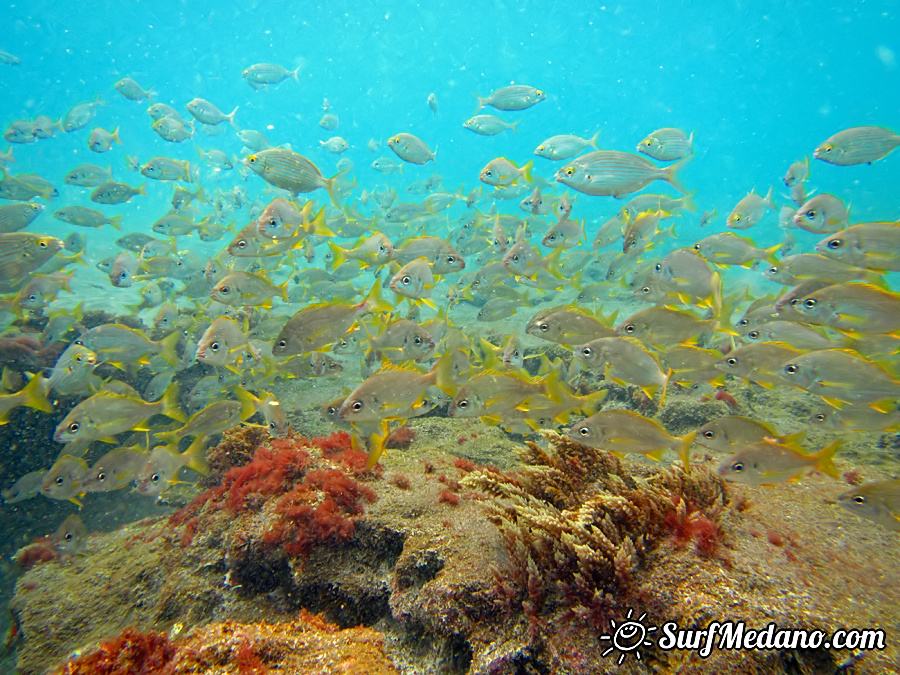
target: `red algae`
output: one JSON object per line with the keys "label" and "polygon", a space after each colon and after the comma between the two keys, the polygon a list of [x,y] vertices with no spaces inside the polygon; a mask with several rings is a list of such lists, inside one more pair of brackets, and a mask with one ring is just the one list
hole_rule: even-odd
{"label": "red algae", "polygon": [[171,671],[167,667],[178,652],[165,633],[140,633],[132,629],[127,629],[118,636],[109,641],[103,642],[97,650],[78,657],[66,663],[64,672],[68,675],[160,675]]}
{"label": "red algae", "polygon": [[405,450],[409,448],[416,437],[416,431],[405,424],[388,435],[385,448],[390,449],[396,449]]}
{"label": "red algae", "polygon": [[60,558],[59,554],[49,542],[49,538],[43,537],[44,541],[38,541],[20,551],[14,560],[23,570],[27,570],[38,564],[56,560]]}
{"label": "red algae", "polygon": [[460,497],[449,490],[445,489],[441,491],[438,500],[439,503],[445,503],[452,506],[457,506],[460,502]]}
{"label": "red algae", "polygon": [[664,525],[671,533],[676,545],[682,547],[692,541],[698,554],[705,557],[714,557],[718,553],[720,542],[720,534],[719,527],[688,502],[679,497],[675,503],[675,509],[667,514],[664,521]]}

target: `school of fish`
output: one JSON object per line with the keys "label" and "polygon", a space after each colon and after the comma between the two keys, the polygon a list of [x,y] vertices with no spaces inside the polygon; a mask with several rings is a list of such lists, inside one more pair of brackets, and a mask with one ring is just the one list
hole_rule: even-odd
{"label": "school of fish", "polygon": [[[2,494],[9,505],[36,495],[79,503],[88,493],[133,487],[143,495],[159,496],[178,481],[183,469],[206,473],[205,447],[221,432],[243,423],[263,424],[276,439],[288,435],[297,410],[286,410],[271,390],[302,390],[311,379],[340,376],[345,394],[320,406],[321,416],[369,452],[370,466],[380,460],[391,431],[425,413],[474,419],[525,435],[543,427],[562,427],[573,441],[621,455],[638,454],[658,460],[673,451],[688,470],[695,445],[725,454],[718,471],[725,479],[759,486],[794,480],[814,470],[838,478],[833,458],[850,433],[900,430],[898,363],[900,295],[892,290],[893,272],[900,271],[900,222],[853,222],[847,205],[834,195],[814,192],[810,157],[785,159],[785,176],[766,178],[767,191],[749,190],[719,226],[718,207],[694,216],[698,197],[681,178],[703,136],[675,128],[657,129],[629,148],[601,149],[599,131],[589,138],[559,133],[511,158],[497,157],[470,172],[471,185],[445,191],[437,167],[452,153],[431,148],[428,127],[368,140],[338,137],[339,117],[326,99],[316,142],[266,138],[260,131],[241,128],[238,107],[226,114],[212,102],[195,98],[178,109],[127,76],[110,87],[135,105],[134,124],[91,128],[107,104],[99,95],[54,119],[46,115],[9,121],[3,138],[18,149],[0,153],[0,312],[5,356],[0,424],[20,405],[61,418],[51,438],[61,449],[54,465],[22,476]],[[726,382],[806,392],[817,401],[803,427],[829,431],[834,442],[807,451],[803,431],[786,434],[763,419],[730,414],[677,438],[649,413],[662,408],[673,389],[718,398]],[[28,145],[48,143],[58,134],[82,134],[88,151],[103,154],[128,145],[129,135],[158,136],[158,156],[126,156],[120,166],[77,163],[64,176],[35,174]],[[518,131],[519,122],[550,93],[517,83],[478,97],[474,116],[453,122],[482,137]],[[900,135],[884,127],[862,126],[839,131],[808,152],[824,168],[878,163],[900,145]],[[837,499],[844,508],[891,529],[900,530],[900,484],[897,480],[860,485]],[[124,220],[115,207],[148,194],[137,176],[171,186],[171,204],[141,226]],[[298,75],[299,70],[261,62],[239,73],[258,95]],[[92,256],[78,230],[61,240],[50,218],[113,238],[121,252],[101,260]],[[385,185],[359,186],[347,152],[353,141],[379,154],[370,167],[385,175]],[[86,276],[104,281],[103,293],[69,302],[71,281]],[[750,297],[735,271],[755,274],[773,290],[763,297]],[[239,156],[209,146],[221,134],[235,134],[244,147]],[[132,320],[85,325],[88,312],[100,308]],[[675,233],[687,223],[709,228],[711,235],[689,243]],[[778,246],[756,247],[753,231],[780,232]],[[438,96],[423,97],[433,124],[442,124]],[[627,387],[630,405],[607,400],[611,387]],[[318,167],[329,154],[341,157],[330,177]],[[608,220],[584,216],[587,204],[608,209]],[[196,144],[200,161],[184,160],[180,146]]]}

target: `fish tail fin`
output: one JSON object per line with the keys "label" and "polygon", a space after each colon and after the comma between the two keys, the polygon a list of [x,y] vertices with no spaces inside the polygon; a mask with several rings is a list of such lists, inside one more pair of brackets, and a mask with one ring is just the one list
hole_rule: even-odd
{"label": "fish tail fin", "polygon": [[325,207],[323,206],[310,223],[313,233],[321,236],[332,237],[338,236],[326,225],[325,212]]}
{"label": "fish tail fin", "polygon": [[234,118],[240,106],[236,106],[233,111],[229,114],[225,116],[228,120],[232,127],[237,131],[241,130],[236,123]]}
{"label": "fish tail fin", "polygon": [[262,409],[262,400],[258,398],[248,391],[237,385],[234,389],[235,396],[241,406],[240,411],[240,416],[242,421],[247,419],[253,415],[257,411]]}
{"label": "fish tail fin", "polygon": [[332,269],[337,269],[341,264],[347,260],[346,251],[332,241],[328,241],[327,243],[333,254]]}
{"label": "fish tail fin", "polygon": [[[14,164],[17,163],[13,155],[13,149],[11,145],[3,156],[3,160]],[[59,123],[57,121],[57,126]]]}
{"label": "fish tail fin", "polygon": [[387,421],[382,421],[380,429],[371,433],[368,437],[369,447],[369,452],[366,466],[367,470],[373,469],[376,465],[381,457],[384,453],[389,435],[389,427]]}
{"label": "fish tail fin", "polygon": [[184,465],[199,474],[205,476],[209,474],[210,468],[205,455],[205,448],[208,436],[203,433],[194,439],[188,448],[181,456],[184,462]]}
{"label": "fish tail fin", "polygon": [[22,405],[51,414],[54,410],[53,406],[47,398],[46,394],[48,389],[47,384],[47,380],[40,374],[36,374],[20,392],[25,396]]}
{"label": "fish tail fin", "polygon": [[516,121],[510,124],[509,123],[509,127],[517,136],[519,133],[517,127],[519,123],[522,120],[516,120]]}
{"label": "fish tail fin", "polygon": [[111,218],[110,217],[109,223],[115,230],[121,231],[121,222],[123,218],[122,214]]}
{"label": "fish tail fin", "polygon": [[178,362],[178,357],[175,350],[179,340],[179,333],[176,331],[159,341],[160,351],[159,355],[168,365],[176,366]]}
{"label": "fish tail fin", "polygon": [[281,284],[281,285],[275,287],[277,290],[277,294],[285,303],[289,302],[288,287],[290,279]]}
{"label": "fish tail fin", "polygon": [[775,211],[777,207],[774,201],[774,184],[769,189],[765,198],[764,202],[767,207]]}
{"label": "fish tail fin", "polygon": [[581,407],[582,411],[587,415],[591,415],[599,411],[609,392],[609,389],[602,389],[594,392],[584,397]]}
{"label": "fish tail fin", "polygon": [[776,252],[782,248],[783,244],[777,244],[773,246],[762,250],[766,255],[764,259],[771,264],[778,264],[778,260],[775,255]]}
{"label": "fish tail fin", "polygon": [[664,404],[665,400],[669,382],[673,372],[672,368],[668,368],[665,374],[665,378],[662,384],[661,388],[659,404],[658,404],[661,409]]}
{"label": "fish tail fin", "polygon": [[473,113],[473,115],[481,111],[487,103],[487,99],[482,97],[473,91],[472,94],[477,100],[477,105]]}
{"label": "fish tail fin", "polygon": [[690,473],[690,449],[694,441],[696,434],[696,429],[683,436],[678,440],[680,441],[678,453],[682,460],[684,468],[686,473]]}
{"label": "fish tail fin", "polygon": [[383,299],[381,292],[381,280],[377,279],[361,304],[365,311],[372,312],[389,312],[394,310],[393,306]]}
{"label": "fish tail fin", "polygon": [[682,207],[686,210],[694,212],[698,210],[694,200],[697,190],[695,189],[685,194],[685,195],[682,199]]}
{"label": "fish tail fin", "polygon": [[183,424],[186,422],[186,417],[179,403],[180,384],[174,380],[165,391],[161,397],[162,409],[163,414]]}
{"label": "fish tail fin", "polygon": [[691,132],[688,139],[688,151],[689,155],[693,155],[693,148],[694,136],[695,132],[691,130]]}
{"label": "fish tail fin", "polygon": [[432,371],[435,385],[448,396],[455,397],[457,389],[456,383],[453,377],[453,356],[454,350],[449,350],[444,352],[435,365]]}
{"label": "fish tail fin", "polygon": [[299,82],[299,77],[298,79],[299,72],[303,65],[303,63],[301,63],[294,69],[290,72],[290,77],[292,77],[295,81]]}
{"label": "fish tail fin", "polygon": [[120,139],[119,134],[120,128],[118,125],[111,134],[111,141],[118,143],[120,145],[124,145]]}
{"label": "fish tail fin", "polygon": [[677,190],[683,194],[687,193],[681,184],[679,174],[686,164],[690,162],[693,156],[689,154],[688,156],[663,170],[664,174],[663,178],[673,186]]}
{"label": "fish tail fin", "polygon": [[599,146],[597,144],[598,139],[600,135],[601,131],[598,130],[590,140],[589,138],[588,144],[596,150],[599,150]]}
{"label": "fish tail fin", "polygon": [[479,340],[479,347],[484,357],[482,363],[482,367],[487,370],[496,368],[499,360],[497,357],[498,348],[482,337]]}
{"label": "fish tail fin", "polygon": [[144,93],[144,96],[148,102],[152,104],[154,103],[153,96],[155,92],[153,90],[155,85],[150,85]]}
{"label": "fish tail fin", "polygon": [[329,179],[325,179],[325,187],[334,205],[339,209],[341,208],[340,198],[336,191],[336,187],[338,179],[345,174],[350,171],[350,168],[345,168]]}
{"label": "fish tail fin", "polygon": [[839,438],[827,446],[823,448],[812,457],[816,459],[818,470],[826,474],[835,479],[839,478],[837,467],[833,464],[833,458],[843,443],[843,439]]}
{"label": "fish tail fin", "polygon": [[146,186],[146,181],[136,188],[135,189],[136,194],[144,195],[145,196],[147,195]]}
{"label": "fish tail fin", "polygon": [[525,180],[529,183],[533,182],[532,170],[533,166],[533,160],[529,160],[522,168],[522,175]]}

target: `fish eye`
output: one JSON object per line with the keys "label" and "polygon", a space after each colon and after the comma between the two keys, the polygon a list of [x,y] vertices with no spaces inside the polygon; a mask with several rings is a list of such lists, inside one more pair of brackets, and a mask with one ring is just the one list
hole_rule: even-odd
{"label": "fish eye", "polygon": [[653,142],[652,139],[649,138],[645,140],[643,144],[647,147],[648,147],[652,146]]}
{"label": "fish eye", "polygon": [[385,246],[381,245],[379,248],[380,252],[385,252]]}
{"label": "fish eye", "polygon": [[63,485],[65,481],[65,479],[61,476],[60,476],[56,478],[54,482],[58,485]]}
{"label": "fish eye", "polygon": [[816,414],[814,418],[816,422],[822,423],[826,421],[826,415],[822,413],[818,413],[820,414]]}
{"label": "fish eye", "polygon": [[514,262],[518,262],[520,258],[520,256],[518,255],[514,255],[512,259]]}
{"label": "fish eye", "polygon": [[70,541],[74,538],[73,537],[72,533],[67,532],[64,536],[64,538],[66,541]]}
{"label": "fish eye", "polygon": [[645,286],[640,289],[640,293],[647,295],[651,293],[652,289],[648,286]]}
{"label": "fish eye", "polygon": [[585,426],[584,426],[579,429],[579,433],[583,436],[588,436],[590,432],[589,428]]}
{"label": "fish eye", "polygon": [[803,306],[808,309],[811,309],[815,307],[817,303],[816,299],[812,298],[807,299],[803,301]]}
{"label": "fish eye", "polygon": [[556,237],[556,235],[554,234],[552,234],[548,236],[548,240],[551,241],[555,241]]}
{"label": "fish eye", "polygon": [[27,299],[32,301],[37,300],[37,296],[34,294],[29,294],[28,298]]}
{"label": "fish eye", "polygon": [[128,275],[126,271],[121,271],[118,278],[125,279]]}
{"label": "fish eye", "polygon": [[75,433],[79,430],[80,426],[78,422],[73,422],[68,426],[68,430],[73,433]]}
{"label": "fish eye", "polygon": [[570,166],[571,167],[567,167],[564,171],[565,175],[571,177],[575,172],[575,168]]}
{"label": "fish eye", "polygon": [[727,359],[726,363],[730,366],[736,366],[738,363],[738,359],[731,357],[731,358]]}
{"label": "fish eye", "polygon": [[637,327],[633,324],[629,324],[624,327],[625,332],[630,334],[635,332],[636,328]]}
{"label": "fish eye", "polygon": [[46,240],[41,239],[38,243],[41,248],[46,248],[48,245]]}
{"label": "fish eye", "polygon": [[539,145],[537,149],[538,152],[542,151],[546,148],[545,147],[542,143],[542,145]]}
{"label": "fish eye", "polygon": [[466,409],[468,406],[468,401],[465,399],[463,399],[457,403],[457,408],[462,409]]}
{"label": "fish eye", "polygon": [[854,495],[852,499],[852,501],[856,504],[863,505],[867,503],[867,499],[865,496],[859,495]]}
{"label": "fish eye", "polygon": [[281,348],[286,348],[287,344],[287,341],[283,339],[278,341],[277,346]]}
{"label": "fish eye", "polygon": [[747,337],[753,340],[759,339],[760,335],[759,331],[755,330],[748,333]]}
{"label": "fish eye", "polygon": [[542,332],[547,332],[549,329],[549,324],[545,322],[541,323],[538,327]]}
{"label": "fish eye", "polygon": [[237,247],[241,249],[242,249],[246,248],[247,244],[246,240],[241,240],[237,242]]}
{"label": "fish eye", "polygon": [[220,286],[219,292],[223,294],[227,294],[231,291],[230,290],[228,286],[222,286],[221,288]]}
{"label": "fish eye", "polygon": [[797,365],[793,364],[788,364],[790,365],[785,366],[784,371],[785,373],[790,374],[795,374],[799,371],[799,367]]}
{"label": "fish eye", "polygon": [[701,249],[701,245],[698,243],[693,246],[693,247],[695,250],[700,251]]}
{"label": "fish eye", "polygon": [[276,428],[277,425],[274,422],[270,422],[267,427],[271,430],[277,429]]}
{"label": "fish eye", "polygon": [[493,174],[494,173],[490,170],[486,170],[484,173],[484,176],[487,177],[491,177]]}
{"label": "fish eye", "polygon": [[809,210],[805,215],[805,216],[807,220],[815,220],[818,214],[815,210]]}
{"label": "fish eye", "polygon": [[248,156],[247,160],[249,164],[254,164],[256,163],[258,159],[256,155],[252,155]]}
{"label": "fish eye", "polygon": [[584,347],[581,351],[582,355],[588,357],[592,356],[592,349],[589,347]]}
{"label": "fish eye", "polygon": [[405,275],[405,276],[401,278],[401,282],[405,285],[409,285],[411,282],[411,278],[409,275]]}
{"label": "fish eye", "polygon": [[414,336],[414,344],[419,345],[423,342],[422,341],[420,337],[416,336],[415,338]]}
{"label": "fish eye", "polygon": [[453,264],[457,261],[456,260],[455,256],[449,255],[448,257],[447,255],[446,262],[449,264]]}
{"label": "fish eye", "polygon": [[151,481],[155,483],[159,481],[161,477],[158,473],[154,473],[150,478]]}
{"label": "fish eye", "polygon": [[661,263],[657,263],[654,267],[654,270],[658,272],[662,270],[662,266]]}
{"label": "fish eye", "polygon": [[355,411],[359,411],[363,409],[363,403],[360,401],[354,401],[351,406],[351,408]]}
{"label": "fish eye", "polygon": [[842,239],[838,238],[834,238],[827,242],[827,247],[833,250],[838,249],[842,247],[844,243]]}
{"label": "fish eye", "polygon": [[737,463],[732,464],[731,469],[736,472],[742,472],[744,468],[744,464],[740,462],[735,462]]}
{"label": "fish eye", "polygon": [[219,347],[219,343],[218,342],[214,342],[210,344],[210,349],[214,352],[218,351]]}
{"label": "fish eye", "polygon": [[102,481],[105,480],[106,476],[107,475],[103,472],[101,472],[97,474],[96,478],[98,481]]}
{"label": "fish eye", "polygon": [[708,430],[703,433],[705,438],[710,439],[714,438],[716,433],[712,430]]}
{"label": "fish eye", "polygon": [[777,266],[773,266],[769,268],[768,272],[771,274],[777,274],[779,271],[779,267]]}
{"label": "fish eye", "polygon": [[828,145],[827,145],[822,148],[822,149],[824,152],[829,153],[832,151],[833,147],[834,146]]}
{"label": "fish eye", "polygon": [[747,319],[742,319],[739,321],[739,325],[741,326],[745,326],[749,325],[749,320]]}

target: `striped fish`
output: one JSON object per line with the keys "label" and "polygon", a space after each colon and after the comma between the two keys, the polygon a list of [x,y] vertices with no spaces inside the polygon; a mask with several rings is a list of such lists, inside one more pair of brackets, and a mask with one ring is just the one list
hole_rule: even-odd
{"label": "striped fish", "polygon": [[637,151],[661,161],[669,161],[681,159],[691,154],[694,135],[692,131],[689,137],[683,130],[675,128],[663,128],[655,131],[642,140],[637,147]]}
{"label": "striped fish", "polygon": [[32,202],[19,202],[0,206],[0,232],[9,233],[21,230],[28,226],[43,210],[43,206]]}
{"label": "striped fish", "polygon": [[245,165],[271,185],[287,190],[296,197],[299,193],[309,193],[321,188],[326,189],[336,206],[340,206],[338,197],[334,190],[335,181],[343,172],[329,179],[325,178],[314,164],[300,154],[281,148],[274,148],[248,155],[244,160]]}
{"label": "striped fish", "polygon": [[488,104],[498,110],[507,111],[517,111],[526,109],[542,101],[546,98],[545,92],[527,85],[511,85],[496,90],[486,99],[475,94],[479,105],[475,113]]}
{"label": "striped fish", "polygon": [[690,158],[686,158],[666,168],[659,168],[646,159],[638,155],[617,151],[595,151],[579,157],[556,172],[555,180],[580,192],[594,196],[613,196],[620,198],[637,191],[656,180],[665,180],[681,192],[685,192],[678,182],[677,173]]}
{"label": "striped fish", "polygon": [[840,166],[847,166],[873,162],[883,158],[895,149],[900,143],[900,135],[886,128],[873,126],[849,128],[832,136],[816,148],[814,155],[817,159]]}

